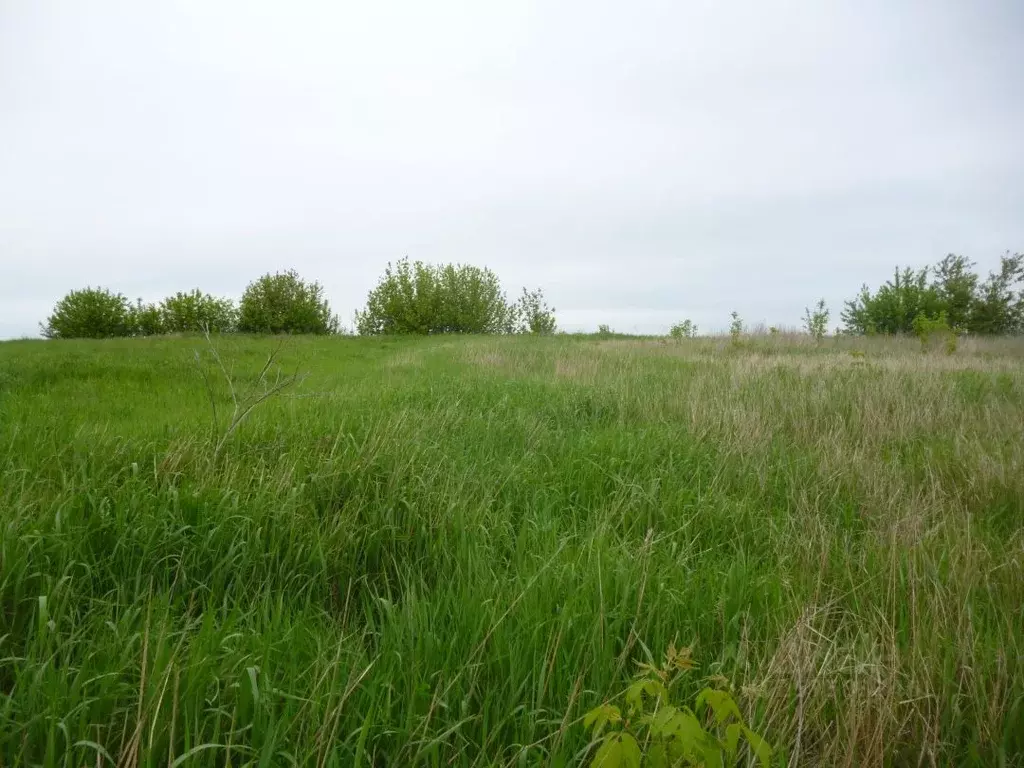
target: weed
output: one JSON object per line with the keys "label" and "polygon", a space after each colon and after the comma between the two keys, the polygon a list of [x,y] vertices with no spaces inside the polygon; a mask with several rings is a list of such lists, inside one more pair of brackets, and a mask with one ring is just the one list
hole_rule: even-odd
{"label": "weed", "polygon": [[706,687],[697,695],[693,708],[679,702],[671,691],[678,676],[694,667],[689,648],[676,649],[673,643],[667,650],[665,661],[660,665],[642,664],[640,673],[625,692],[626,718],[617,705],[605,703],[587,713],[582,723],[599,743],[590,765],[594,768],[626,768],[643,764],[654,768],[735,764],[742,739],[764,768],[770,765],[772,750],[764,738],[748,728],[732,695],[722,687]]}

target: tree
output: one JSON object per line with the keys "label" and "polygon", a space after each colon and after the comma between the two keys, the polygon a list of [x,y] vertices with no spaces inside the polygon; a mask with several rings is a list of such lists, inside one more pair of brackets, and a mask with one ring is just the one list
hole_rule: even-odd
{"label": "tree", "polygon": [[163,300],[160,306],[160,310],[164,332],[171,333],[195,333],[207,330],[211,332],[226,332],[234,330],[237,320],[237,312],[231,299],[217,298],[211,295],[202,293],[199,289],[193,289],[190,293],[180,292]]}
{"label": "tree", "polygon": [[678,341],[687,338],[692,338],[696,337],[698,328],[689,318],[684,320],[671,326],[670,331],[670,337]]}
{"label": "tree", "polygon": [[166,332],[160,307],[151,303],[145,305],[140,297],[134,306],[130,307],[130,323],[132,335],[141,336],[159,335]]}
{"label": "tree", "polygon": [[[1001,258],[999,270],[991,273],[983,283],[973,269],[975,264],[961,255],[949,254],[934,268],[926,267],[916,272],[908,268],[897,270],[893,278],[872,294],[867,285],[863,286],[859,295],[846,303],[842,316],[848,333],[915,333],[915,322],[938,321],[943,316],[952,333],[993,334],[1019,333],[1024,330],[1024,254],[1007,254]],[[929,284],[929,274],[934,276]]]}
{"label": "tree", "polygon": [[1024,332],[1024,254],[1019,253],[1012,255],[1008,253],[1001,257],[999,271],[990,273],[987,279],[979,287],[973,303],[970,330],[975,333],[986,334],[1003,334]]}
{"label": "tree", "polygon": [[827,333],[827,329],[830,313],[827,307],[824,299],[820,299],[816,305],[814,313],[809,308],[805,308],[804,328],[816,341],[821,341]]}
{"label": "tree", "polygon": [[525,287],[516,308],[516,314],[520,332],[541,335],[549,335],[555,333],[557,327],[554,308],[547,305],[541,288],[530,292]]}
{"label": "tree", "polygon": [[116,294],[104,288],[89,288],[71,291],[56,304],[53,313],[41,327],[42,334],[50,339],[83,338],[107,338],[128,336],[132,333],[131,312],[132,308],[128,300],[121,294]]}
{"label": "tree", "polygon": [[240,303],[237,328],[240,332],[259,333],[329,334],[337,332],[339,325],[337,317],[332,315],[322,287],[318,282],[305,282],[293,269],[283,273],[267,274],[247,286]]}
{"label": "tree", "polygon": [[915,272],[911,268],[896,269],[892,280],[888,281],[873,295],[865,284],[856,298],[846,302],[841,317],[848,331],[861,334],[880,333],[890,334],[903,333],[912,333],[914,320],[920,315],[930,318],[937,318],[942,307],[935,287],[928,284],[928,267]]}
{"label": "tree", "polygon": [[945,312],[948,325],[955,331],[968,329],[971,323],[978,284],[978,275],[972,271],[975,264],[962,256],[949,254],[934,269],[935,278],[932,283],[940,308],[939,312]]}
{"label": "tree", "polygon": [[536,310],[535,321],[543,324],[542,313],[547,310],[540,292],[525,295],[536,299],[537,304],[513,305],[508,303],[496,274],[489,269],[460,264],[432,265],[403,258],[393,265],[389,263],[375,288],[369,292],[365,309],[356,315],[357,331],[364,335],[389,334],[468,333],[478,334],[510,333],[520,329],[521,315],[524,310]]}

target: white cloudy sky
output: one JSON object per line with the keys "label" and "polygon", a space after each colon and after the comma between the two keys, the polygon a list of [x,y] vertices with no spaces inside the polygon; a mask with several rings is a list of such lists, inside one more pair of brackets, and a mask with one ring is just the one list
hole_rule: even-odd
{"label": "white cloudy sky", "polygon": [[592,328],[603,322],[623,331],[658,331],[685,316],[707,329],[724,327],[733,308],[750,322],[796,324],[806,304],[823,295],[836,313],[861,282],[880,283],[896,263],[922,265],[952,251],[967,254],[988,270],[1004,250],[1024,250],[1024,9],[1017,0],[792,0],[613,2],[589,0],[274,2],[195,0],[0,0],[0,338],[34,334],[56,299],[71,288],[101,285],[147,300],[192,287],[235,297],[258,274],[291,267],[324,283],[336,311],[348,322],[388,260],[462,261],[493,267],[516,294],[522,284],[543,286],[565,328]]}

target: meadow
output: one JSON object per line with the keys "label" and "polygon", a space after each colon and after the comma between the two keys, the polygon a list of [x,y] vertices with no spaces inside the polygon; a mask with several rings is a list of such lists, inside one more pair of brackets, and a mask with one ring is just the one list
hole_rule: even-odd
{"label": "meadow", "polygon": [[[311,766],[564,766],[585,763],[589,740],[579,720],[592,706],[619,697],[640,663],[661,656],[670,643],[689,646],[698,666],[679,683],[689,696],[709,681],[731,688],[746,717],[791,765],[1022,765],[1024,750],[1024,339],[963,339],[954,353],[923,352],[915,339],[778,337],[666,340],[555,337],[289,338],[261,379],[274,338],[166,338],[0,343],[0,766],[306,765]],[[279,373],[300,377],[257,403]],[[248,415],[232,428],[232,389]]]}

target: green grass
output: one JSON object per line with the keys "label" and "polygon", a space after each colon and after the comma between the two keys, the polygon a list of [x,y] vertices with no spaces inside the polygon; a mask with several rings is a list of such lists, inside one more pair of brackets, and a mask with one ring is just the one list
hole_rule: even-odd
{"label": "green grass", "polygon": [[[213,458],[232,407],[227,383],[202,339],[0,343],[0,765],[573,765],[587,755],[582,713],[621,692],[639,661],[661,654],[671,641],[693,646],[700,668],[684,681],[694,694],[707,676],[727,676],[750,724],[799,765],[1012,765],[1024,762],[1024,341],[963,341],[955,355],[922,354],[916,340],[753,339],[738,347],[718,338],[676,342],[558,338],[294,339],[281,352],[282,367],[307,378],[257,406]],[[274,340],[242,337],[214,340],[238,390],[252,389]],[[221,422],[212,425],[210,395],[193,355],[199,349]]]}

